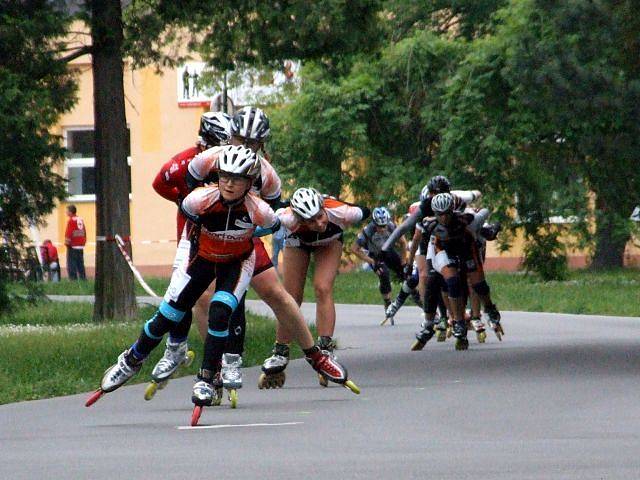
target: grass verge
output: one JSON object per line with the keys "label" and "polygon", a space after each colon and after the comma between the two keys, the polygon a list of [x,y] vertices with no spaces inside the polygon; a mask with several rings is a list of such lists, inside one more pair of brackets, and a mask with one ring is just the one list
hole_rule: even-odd
{"label": "grass verge", "polygon": [[[91,321],[92,305],[79,303],[48,303],[23,308],[21,312],[0,318],[0,404],[86,392],[97,388],[104,370],[116,360],[117,356],[137,338],[144,321],[150,317],[154,310],[147,307],[140,309],[139,317],[136,321],[96,324]],[[247,318],[248,323],[243,360],[245,367],[261,363],[270,353],[275,336],[275,325],[273,320],[248,313]],[[202,359],[203,343],[193,328],[189,339],[191,348],[196,352],[196,360],[188,370],[182,370],[181,375],[194,375]],[[152,368],[165,349],[162,343],[151,355],[140,373],[130,383],[139,383],[149,381]],[[302,356],[298,347],[292,349],[292,356]]]}
{"label": "grass verge", "polygon": [[[567,281],[543,282],[534,277],[516,273],[492,272],[487,275],[494,301],[502,310],[532,311],[562,313],[631,316],[640,316],[640,269],[618,269],[596,273],[585,270],[571,271]],[[381,303],[377,278],[372,272],[351,272],[338,275],[334,292],[336,303],[375,304]],[[48,283],[41,284],[46,294],[93,294],[93,281],[81,282],[64,281],[56,284]],[[163,294],[168,284],[168,278],[148,278],[148,282],[159,295]],[[316,301],[311,280],[307,279],[304,300],[310,302]],[[250,289],[248,298],[257,299],[257,295]],[[137,284],[137,295],[147,295]],[[394,294],[398,291],[400,285],[394,284]],[[13,286],[12,290],[17,292],[20,286]]]}

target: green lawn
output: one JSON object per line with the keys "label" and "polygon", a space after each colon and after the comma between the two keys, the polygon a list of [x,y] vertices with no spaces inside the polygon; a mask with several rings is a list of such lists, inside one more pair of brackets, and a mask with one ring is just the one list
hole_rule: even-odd
{"label": "green lawn", "polygon": [[[21,307],[12,314],[0,317],[0,404],[85,392],[97,388],[104,370],[116,360],[117,356],[137,338],[144,321],[153,314],[154,309],[149,307],[140,308],[138,320],[127,322],[113,322],[97,325],[91,321],[92,305],[83,303],[50,303]],[[249,314],[243,363],[247,366],[259,364],[270,353],[275,336],[275,322],[267,318]],[[133,379],[132,383],[149,381],[152,367],[162,354],[164,349],[162,344],[152,354],[139,374]],[[180,373],[194,375],[202,359],[202,342],[193,328],[190,337],[190,346],[196,353],[196,360],[190,368]],[[301,353],[298,348],[292,349],[292,355],[300,357]]]}
{"label": "green lawn", "polygon": [[[542,282],[533,277],[515,273],[489,273],[488,278],[494,301],[503,310],[535,311],[563,313],[640,316],[640,270],[632,269],[622,269],[605,272],[594,273],[583,270],[571,272],[568,280],[560,282]],[[376,304],[381,302],[376,277],[372,272],[352,272],[338,275],[334,291],[336,302],[341,303]],[[46,293],[53,294],[85,294],[89,295],[93,293],[93,281],[75,282],[64,281],[56,284],[47,283],[42,284]],[[158,278],[148,278],[148,282],[158,295],[163,295],[169,279]],[[314,302],[312,280],[308,279],[305,289],[305,301]],[[138,285],[137,289],[138,295],[147,295]],[[257,298],[254,292],[250,291],[249,298]],[[398,291],[398,285],[394,284],[394,292]]]}

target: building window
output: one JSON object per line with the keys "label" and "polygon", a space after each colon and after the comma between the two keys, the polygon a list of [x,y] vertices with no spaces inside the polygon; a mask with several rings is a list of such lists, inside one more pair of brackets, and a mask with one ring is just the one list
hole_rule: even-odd
{"label": "building window", "polygon": [[[95,201],[96,185],[94,142],[94,132],[93,128],[85,127],[79,127],[65,129],[63,137],[67,150],[66,171],[65,173],[68,180],[67,188],[69,195],[69,200],[74,201]],[[127,153],[129,167],[131,163],[130,150],[130,132],[127,128]],[[131,185],[129,185],[129,191],[131,194]]]}

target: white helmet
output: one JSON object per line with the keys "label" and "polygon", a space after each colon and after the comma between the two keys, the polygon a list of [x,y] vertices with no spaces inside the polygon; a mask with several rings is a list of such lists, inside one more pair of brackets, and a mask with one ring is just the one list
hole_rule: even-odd
{"label": "white helmet", "polygon": [[309,219],[315,216],[321,209],[323,205],[323,197],[318,191],[312,188],[300,188],[296,190],[291,198],[290,204],[293,211],[298,215],[304,219]]}
{"label": "white helmet", "polygon": [[389,224],[390,218],[390,212],[384,207],[378,207],[373,209],[372,216],[373,222],[378,226],[385,226]]}
{"label": "white helmet", "polygon": [[243,146],[225,146],[219,154],[218,165],[219,172],[224,172],[232,175],[243,176],[255,179],[260,175],[261,169],[260,161],[256,154],[250,149]]}
{"label": "white helmet", "polygon": [[243,108],[234,115],[231,124],[231,134],[248,139],[260,141],[265,141],[270,134],[269,120],[265,113],[259,108],[249,106]]}
{"label": "white helmet", "polygon": [[431,207],[435,214],[440,214],[452,212],[454,203],[452,195],[449,193],[439,193],[432,198],[431,203]]}

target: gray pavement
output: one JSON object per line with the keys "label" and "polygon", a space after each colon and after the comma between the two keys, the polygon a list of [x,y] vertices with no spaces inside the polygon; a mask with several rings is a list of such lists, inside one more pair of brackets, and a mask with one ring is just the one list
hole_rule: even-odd
{"label": "gray pavement", "polygon": [[[458,479],[640,479],[640,403],[638,399],[640,318],[606,317],[508,312],[504,314],[506,336],[500,344],[491,332],[486,344],[478,345],[472,337],[469,352],[454,352],[452,342],[428,344],[423,352],[408,351],[419,319],[417,307],[401,309],[396,327],[380,327],[382,306],[342,305],[338,307],[338,355],[363,391],[359,397],[335,385],[319,388],[315,375],[302,359],[291,363],[285,388],[277,391],[259,391],[256,386],[259,368],[245,369],[238,410],[232,410],[226,405],[205,409],[199,429],[189,429],[191,377],[175,380],[150,403],[142,399],[144,385],[125,387],[103,398],[90,409],[83,406],[87,394],[0,406],[0,479],[98,479],[271,478],[277,479],[326,478],[398,479],[411,478]],[[305,317],[313,321],[313,305],[304,304]],[[250,308],[261,311],[260,302],[250,302]]]}

